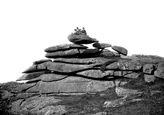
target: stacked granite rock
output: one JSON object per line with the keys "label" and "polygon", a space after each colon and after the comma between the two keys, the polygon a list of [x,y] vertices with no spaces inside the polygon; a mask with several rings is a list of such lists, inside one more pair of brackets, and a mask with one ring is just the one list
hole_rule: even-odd
{"label": "stacked granite rock", "polygon": [[[68,38],[69,41],[73,43],[69,44],[65,44],[53,46],[45,49],[47,59],[46,59],[35,61],[33,65],[22,73],[26,73],[17,80],[17,81],[26,80],[28,80],[27,83],[36,83],[38,84],[26,91],[27,92],[38,92],[42,94],[51,93],[69,93],[73,92],[80,93],[89,93],[94,92],[103,91],[111,87],[113,87],[113,82],[109,81],[108,79],[113,79],[115,75],[116,76],[121,76],[118,71],[114,72],[113,70],[101,71],[101,66],[108,62],[112,63],[116,61],[120,58],[121,58],[121,55],[127,55],[127,51],[125,48],[118,46],[111,46],[110,44],[104,43],[99,43],[99,41],[88,36],[85,31],[79,31],[79,30],[69,35]],[[93,44],[93,48],[89,48],[84,44]],[[106,48],[111,47],[115,52],[108,49]],[[103,80],[107,79],[108,81],[100,81],[101,79]],[[105,85],[106,87],[103,86]]]}
{"label": "stacked granite rock", "polygon": [[[120,46],[113,46],[107,43],[102,43],[95,39],[88,36],[85,29],[81,30],[77,28],[74,33],[70,34],[67,39],[72,43],[53,46],[45,49],[46,55],[46,59],[42,59],[34,62],[33,65],[23,72],[24,74],[16,81],[26,81],[26,83],[14,88],[10,91],[5,90],[3,94],[2,99],[6,99],[13,98],[14,100],[12,103],[12,113],[30,112],[39,114],[44,113],[43,115],[50,115],[54,113],[59,113],[56,115],[63,115],[67,113],[73,113],[70,115],[76,115],[80,114],[85,115],[102,115],[113,114],[105,111],[100,111],[97,107],[98,104],[100,108],[108,108],[104,110],[112,110],[109,108],[121,107],[130,103],[140,102],[144,100],[148,97],[159,96],[156,101],[163,102],[159,95],[159,94],[163,95],[163,90],[164,66],[164,59],[156,57],[150,56],[138,56],[140,55],[127,56],[127,49]],[[76,103],[81,103],[82,109],[76,108],[74,101],[79,99]],[[87,110],[84,109],[89,104],[91,105],[88,111],[92,111],[93,114],[87,114]],[[84,95],[91,96],[91,98],[85,100],[82,96]],[[93,48],[88,48],[85,44],[92,44]],[[112,115],[118,115],[117,112]],[[63,98],[66,94],[68,96]],[[135,105],[139,108],[141,106]],[[69,109],[69,107],[76,110]],[[131,114],[134,113],[132,109]],[[83,99],[84,103],[80,100]],[[96,100],[93,102],[94,98]],[[124,109],[119,110],[123,111]],[[130,114],[128,113],[123,115]],[[70,105],[67,103],[71,103]]]}
{"label": "stacked granite rock", "polygon": [[[131,79],[135,79],[141,76],[145,76],[143,78],[146,82],[151,83],[149,82],[154,82],[156,77],[163,78],[163,62],[159,63],[160,64],[155,63],[151,64],[142,62],[136,58],[135,59],[126,57],[128,50],[120,46],[113,46],[110,44],[105,43],[101,43],[97,40],[92,38],[87,35],[85,30],[80,30],[77,28],[74,33],[73,33],[68,36],[68,40],[73,43],[53,46],[45,49],[47,59],[38,60],[33,63],[33,65],[23,72],[25,74],[16,81],[28,80],[27,81],[28,84],[37,84],[25,91],[31,93],[36,92],[40,94],[55,93],[94,93],[104,91],[110,88],[115,86],[113,81],[120,78]],[[84,44],[92,44],[93,48],[89,48]],[[109,50],[111,47],[114,51]]]}

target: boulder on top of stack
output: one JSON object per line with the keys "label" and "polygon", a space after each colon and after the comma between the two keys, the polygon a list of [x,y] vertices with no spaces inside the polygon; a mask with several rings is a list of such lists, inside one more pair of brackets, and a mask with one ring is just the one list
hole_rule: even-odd
{"label": "boulder on top of stack", "polygon": [[121,54],[122,54],[126,56],[128,52],[127,49],[123,48],[125,47],[117,46],[112,46],[112,49],[116,51]]}
{"label": "boulder on top of stack", "polygon": [[68,36],[68,40],[73,43],[78,44],[88,44],[96,42],[97,42],[99,41],[95,39],[88,36],[85,29],[83,28],[82,30],[77,27],[77,29],[75,29],[75,33],[73,33]]}

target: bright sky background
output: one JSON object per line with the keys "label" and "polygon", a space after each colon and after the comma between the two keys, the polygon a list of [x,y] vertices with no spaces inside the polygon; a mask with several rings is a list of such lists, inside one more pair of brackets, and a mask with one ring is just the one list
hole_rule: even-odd
{"label": "bright sky background", "polygon": [[0,0],[0,61],[1,59],[0,68],[0,83],[10,81],[14,81],[22,75],[21,72],[28,68],[35,61],[41,59],[45,59],[45,54],[44,49],[48,47],[69,42],[67,39],[68,34],[74,31],[77,26],[81,28],[85,27],[89,36],[97,39],[103,43],[109,43],[113,45],[117,45],[122,46],[128,49],[129,55],[135,54],[158,55],[164,57],[164,41],[163,43],[164,35],[164,0]]}

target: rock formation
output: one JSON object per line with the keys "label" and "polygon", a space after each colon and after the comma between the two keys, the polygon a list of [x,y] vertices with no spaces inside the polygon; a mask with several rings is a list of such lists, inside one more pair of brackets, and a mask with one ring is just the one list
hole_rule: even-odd
{"label": "rock formation", "polygon": [[[85,29],[81,30],[78,27],[73,33],[68,36],[68,40],[73,43],[53,46],[45,49],[47,59],[36,60],[32,65],[23,72],[23,75],[16,81],[27,81],[24,83],[16,83],[13,85],[5,84],[1,85],[1,99],[0,112],[5,114],[9,113],[17,115],[18,114],[27,115],[31,114],[38,115],[142,115],[161,115],[164,110],[163,104],[164,104],[163,92],[164,76],[164,58],[155,56],[145,56],[139,55],[127,56],[128,50],[120,46],[113,46],[107,43],[100,43],[99,41],[88,36]],[[93,44],[93,49],[89,48],[84,44]],[[9,107],[7,112],[3,107],[3,102],[8,107]],[[111,47],[114,51],[110,51]],[[158,106],[158,109],[154,108]]]}

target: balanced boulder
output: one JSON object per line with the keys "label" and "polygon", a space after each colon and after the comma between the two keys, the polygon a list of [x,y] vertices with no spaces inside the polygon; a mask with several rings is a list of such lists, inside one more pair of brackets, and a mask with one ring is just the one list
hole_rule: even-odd
{"label": "balanced boulder", "polygon": [[79,35],[71,34],[68,36],[68,40],[73,43],[78,44],[90,44],[96,42],[97,42],[99,41],[95,39],[90,37],[87,35]]}
{"label": "balanced boulder", "polygon": [[112,49],[116,51],[121,54],[125,55],[126,56],[128,52],[127,49],[124,48],[120,46],[112,46]]}

